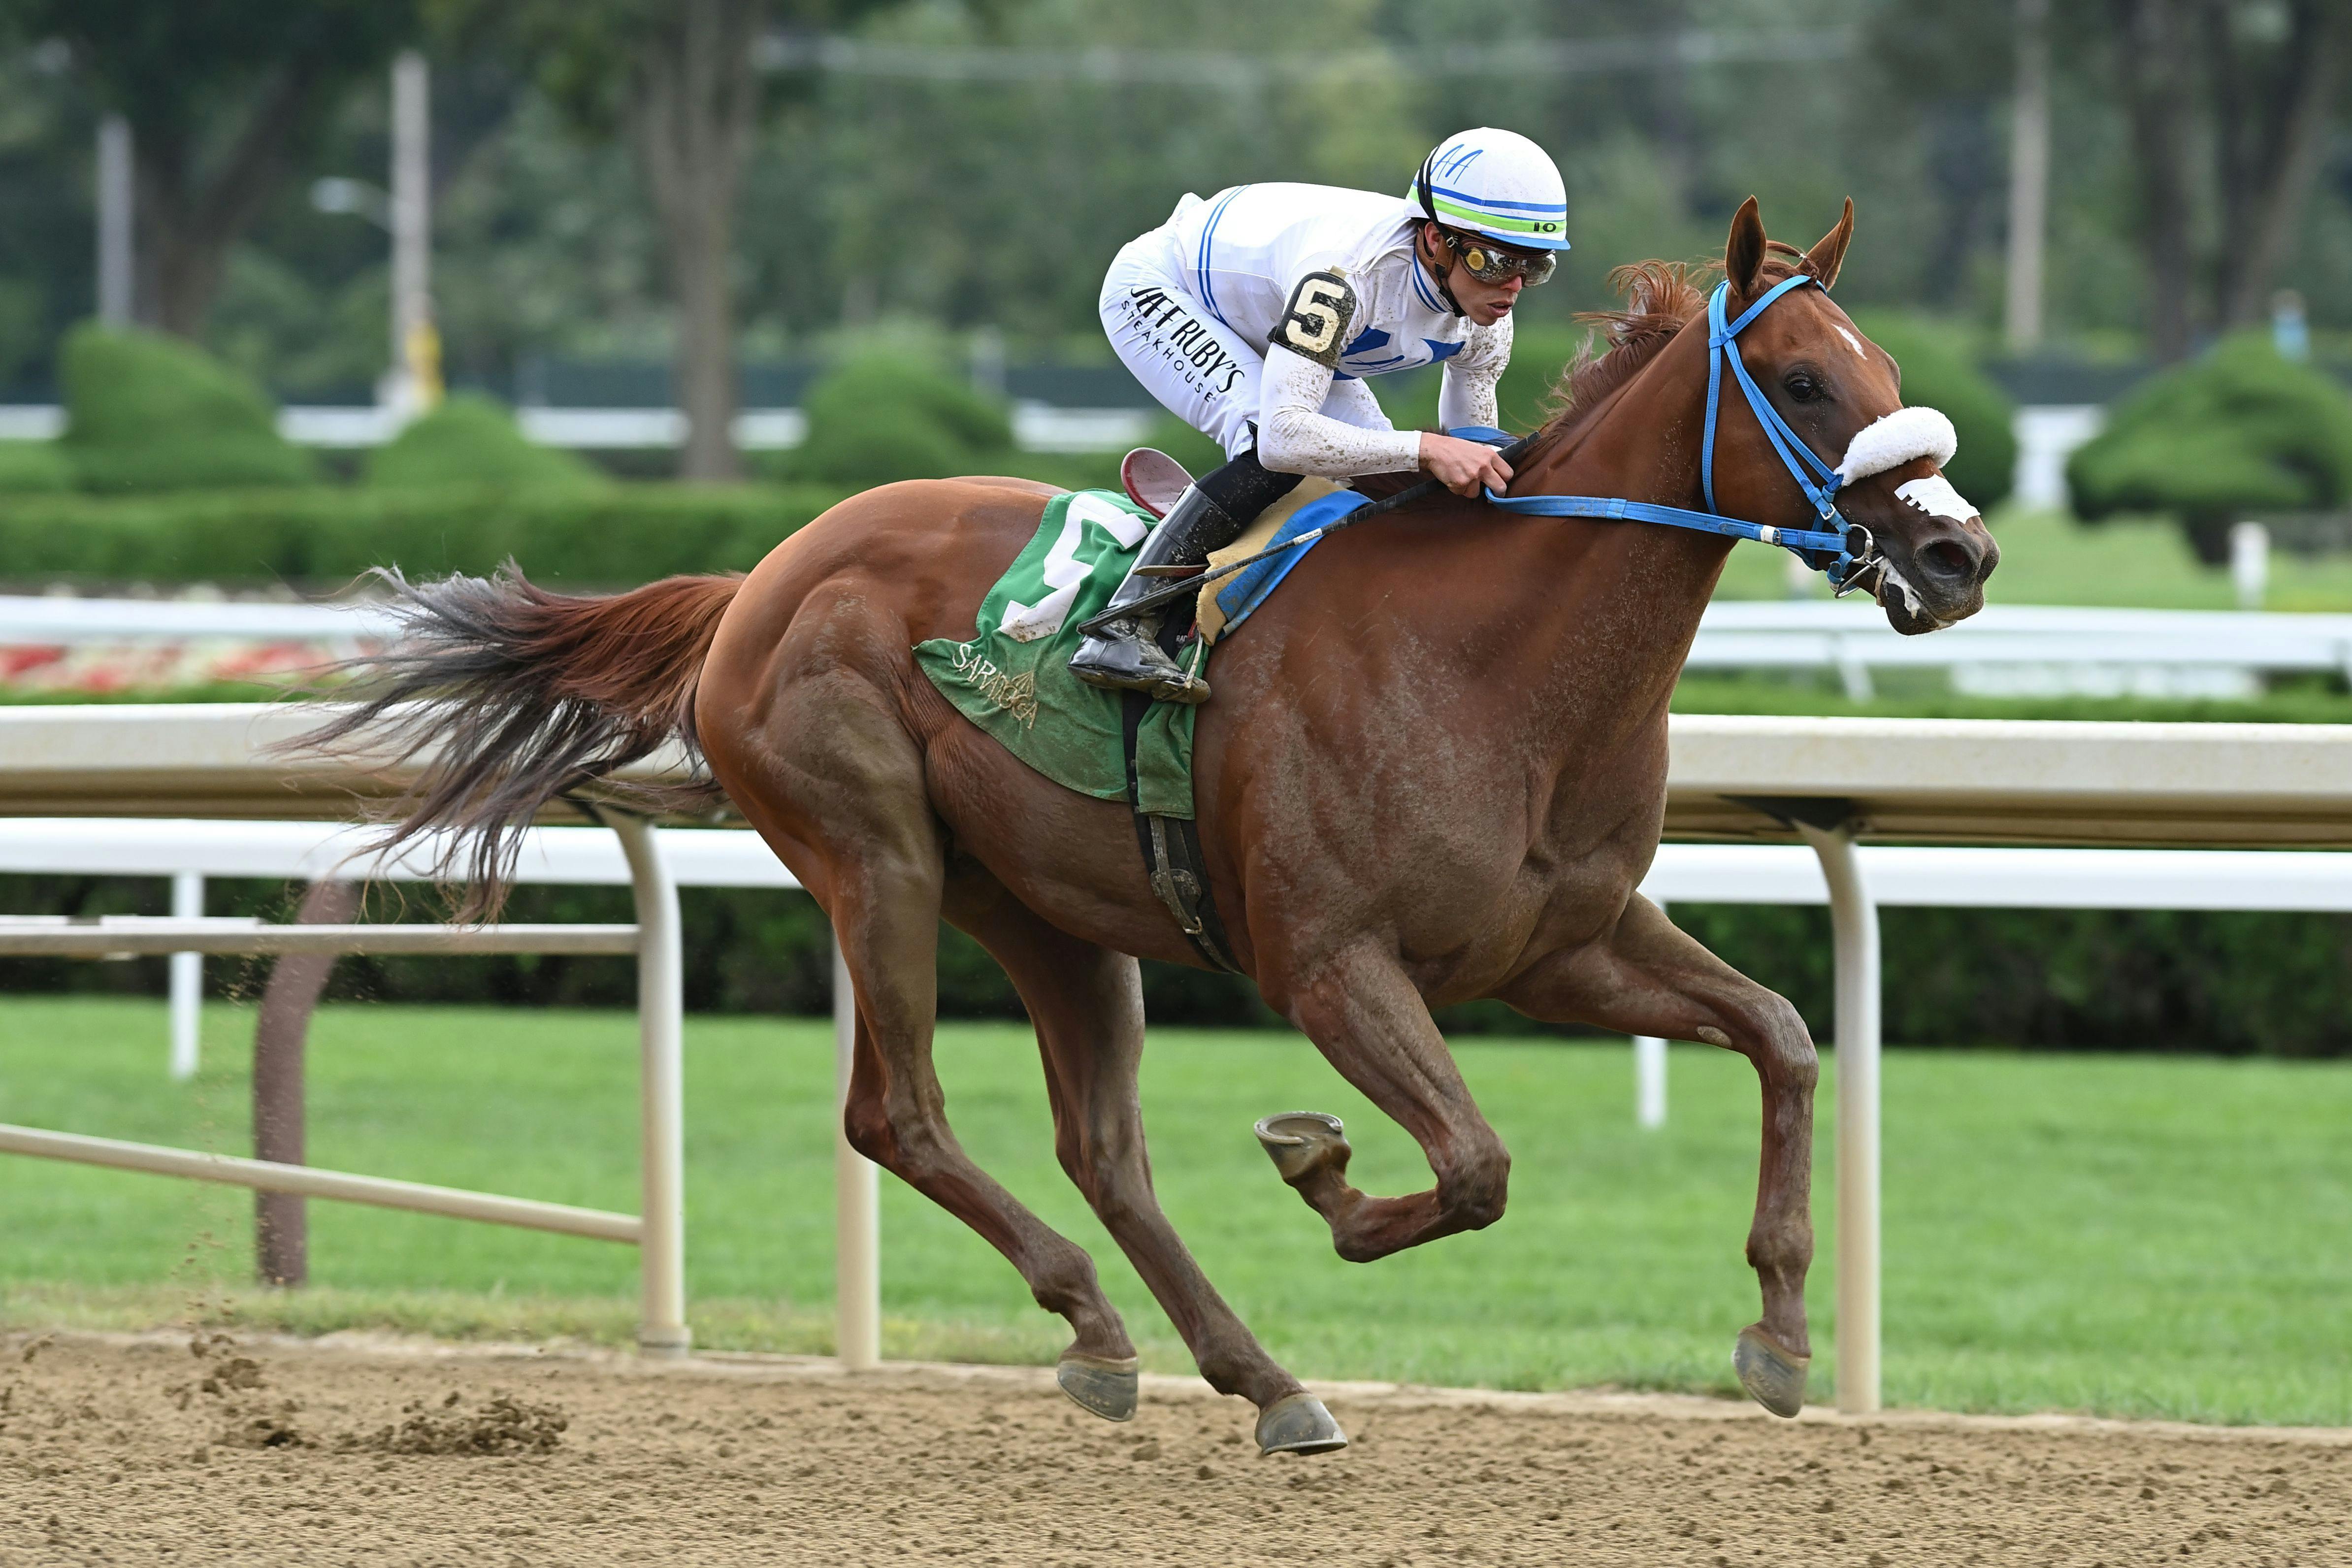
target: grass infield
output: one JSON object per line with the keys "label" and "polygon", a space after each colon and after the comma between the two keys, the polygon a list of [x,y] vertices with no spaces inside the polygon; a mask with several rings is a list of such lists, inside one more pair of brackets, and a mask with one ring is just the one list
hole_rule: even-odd
{"label": "grass infield", "polygon": [[[1989,1411],[2072,1410],[2223,1422],[2352,1425],[2352,1065],[1895,1050],[1885,1065],[1885,1394],[1890,1405]],[[1670,1127],[1646,1134],[1632,1125],[1630,1054],[1622,1046],[1464,1042],[1463,1070],[1515,1153],[1511,1211],[1497,1226],[1360,1268],[1336,1259],[1320,1224],[1279,1184],[1248,1131],[1258,1114],[1309,1107],[1346,1116],[1366,1188],[1399,1192],[1427,1184],[1418,1152],[1294,1035],[1159,1032],[1143,1091],[1160,1194],[1213,1279],[1275,1353],[1301,1373],[1532,1389],[1600,1384],[1728,1393],[1731,1338],[1757,1308],[1741,1252],[1753,1190],[1759,1100],[1746,1063],[1705,1047],[1674,1047]],[[324,1202],[311,1205],[313,1288],[286,1294],[249,1287],[251,1205],[243,1190],[0,1157],[0,1321],[23,1325],[146,1326],[202,1315],[309,1332],[365,1326],[454,1335],[626,1341],[634,1318],[635,1252],[621,1247]],[[635,1206],[635,1027],[626,1015],[344,1005],[323,1010],[312,1034],[310,1158],[320,1165],[626,1210]],[[831,1037],[822,1021],[697,1017],[688,1021],[689,1315],[704,1347],[818,1351],[831,1348]],[[0,1121],[247,1153],[250,1010],[215,1005],[205,1016],[206,1071],[191,1086],[166,1080],[163,1009],[154,1003],[0,997]],[[1024,1026],[962,1024],[942,1027],[938,1054],[958,1132],[982,1163],[1093,1254],[1152,1368],[1189,1370],[1184,1349],[1055,1163],[1034,1045]],[[886,1354],[1048,1362],[1066,1339],[993,1252],[943,1212],[887,1176],[883,1200]],[[1817,1153],[1816,1399],[1832,1395],[1834,1063],[1824,1070]]]}

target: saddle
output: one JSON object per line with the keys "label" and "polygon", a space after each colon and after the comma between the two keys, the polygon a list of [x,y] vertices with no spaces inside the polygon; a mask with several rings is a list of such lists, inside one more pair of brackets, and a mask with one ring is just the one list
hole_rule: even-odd
{"label": "saddle", "polygon": [[[1290,531],[1293,519],[1312,503],[1349,489],[1332,480],[1309,476],[1268,507],[1232,542],[1210,554],[1207,564],[1211,571],[1262,552]],[[1121,462],[1121,483],[1129,499],[1156,517],[1163,517],[1192,479],[1179,460],[1153,447],[1132,449]],[[1272,590],[1287,568],[1255,574],[1240,593],[1213,592],[1202,595],[1195,609],[1197,628],[1202,642],[1213,644],[1240,623]],[[1185,567],[1181,574],[1194,575],[1201,568]]]}

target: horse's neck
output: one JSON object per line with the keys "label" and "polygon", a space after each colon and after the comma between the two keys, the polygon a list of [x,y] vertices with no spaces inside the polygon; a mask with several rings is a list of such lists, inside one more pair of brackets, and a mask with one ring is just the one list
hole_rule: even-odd
{"label": "horse's neck", "polygon": [[[1558,656],[1547,662],[1560,680],[1540,695],[1546,702],[1591,713],[1596,697],[1627,721],[1664,709],[1729,551],[1730,540],[1693,530],[1627,521],[1554,530],[1535,547],[1562,557],[1552,570],[1531,573],[1528,580],[1551,609],[1532,618],[1557,642]],[[1581,424],[1530,465],[1515,493],[1608,496],[1697,510],[1704,503],[1699,465],[1705,407],[1705,332],[1685,331]],[[1600,658],[1572,657],[1584,640],[1602,640]]]}

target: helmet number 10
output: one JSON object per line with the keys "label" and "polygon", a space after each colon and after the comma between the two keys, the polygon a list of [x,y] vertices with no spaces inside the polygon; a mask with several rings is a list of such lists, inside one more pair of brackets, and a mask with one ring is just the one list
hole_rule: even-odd
{"label": "helmet number 10", "polygon": [[1316,271],[1303,277],[1294,289],[1286,312],[1272,336],[1272,343],[1336,371],[1347,329],[1356,306],[1356,297],[1346,280],[1331,271]]}

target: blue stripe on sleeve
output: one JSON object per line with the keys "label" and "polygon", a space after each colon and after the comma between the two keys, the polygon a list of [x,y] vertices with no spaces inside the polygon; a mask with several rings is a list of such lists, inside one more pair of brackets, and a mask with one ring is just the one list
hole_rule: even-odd
{"label": "blue stripe on sleeve", "polygon": [[1204,225],[1196,259],[1196,277],[1200,287],[1202,302],[1219,321],[1232,330],[1232,324],[1223,318],[1216,303],[1211,276],[1212,244],[1214,231],[1224,211],[1237,196],[1249,186],[1236,186],[1225,195],[1212,211]]}

